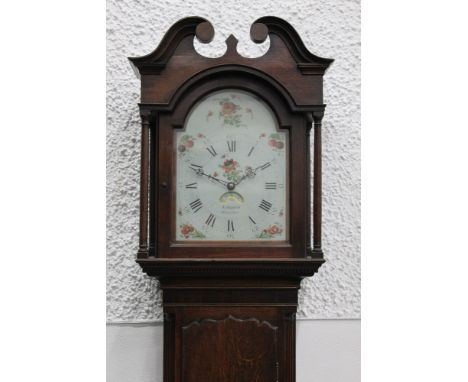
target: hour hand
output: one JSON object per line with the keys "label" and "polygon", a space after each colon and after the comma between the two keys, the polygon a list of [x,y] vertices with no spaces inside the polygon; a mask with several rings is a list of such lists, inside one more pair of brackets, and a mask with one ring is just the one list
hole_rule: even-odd
{"label": "hour hand", "polygon": [[214,177],[208,174],[204,173],[203,169],[202,167],[194,166],[190,166],[191,169],[196,172],[197,175],[201,176],[205,176],[221,184],[226,185],[229,183],[225,181]]}
{"label": "hour hand", "polygon": [[224,185],[228,185],[228,182],[214,177],[208,174],[202,174],[204,175],[211,179],[215,180],[215,181],[220,183]]}

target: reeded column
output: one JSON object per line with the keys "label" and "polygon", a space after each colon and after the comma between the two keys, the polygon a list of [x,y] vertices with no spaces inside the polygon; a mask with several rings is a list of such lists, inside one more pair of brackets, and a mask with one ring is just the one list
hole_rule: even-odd
{"label": "reeded column", "polygon": [[313,248],[312,253],[314,257],[322,257],[323,255],[321,244],[322,232],[321,228],[322,226],[322,155],[321,132],[322,119],[324,115],[324,111],[313,111],[314,129],[314,152],[313,197]]}
{"label": "reeded column", "polygon": [[312,256],[311,241],[311,212],[312,214],[311,205],[311,182],[310,178],[311,174],[311,154],[310,156],[311,148],[311,142],[310,137],[311,129],[313,125],[313,118],[311,113],[307,113],[306,138],[306,170],[305,179],[310,180],[307,182],[306,199],[307,216],[306,239],[306,253],[308,257]]}
{"label": "reeded column", "polygon": [[149,156],[150,144],[149,140],[150,124],[150,111],[141,111],[140,115],[141,115],[142,128],[141,133],[141,164],[140,187],[140,225],[138,258],[144,258],[148,257],[148,201],[149,179]]}

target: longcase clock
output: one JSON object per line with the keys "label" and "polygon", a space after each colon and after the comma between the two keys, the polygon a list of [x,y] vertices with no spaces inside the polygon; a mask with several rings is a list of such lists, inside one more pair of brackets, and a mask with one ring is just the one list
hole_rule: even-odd
{"label": "longcase clock", "polygon": [[141,80],[141,97],[140,110],[142,122],[141,159],[140,241],[137,261],[148,275],[158,277],[163,293],[164,325],[164,382],[295,382],[295,317],[300,280],[315,273],[324,261],[321,245],[321,123],[325,108],[322,97],[323,75],[333,60],[310,54],[295,30],[285,21],[275,17],[263,17],[251,26],[251,39],[258,44],[270,37],[270,49],[260,58],[244,58],[236,52],[237,41],[232,35],[226,40],[227,50],[223,57],[209,58],[198,55],[193,46],[194,38],[208,44],[215,34],[212,25],[203,18],[191,17],[179,21],[171,27],[156,50],[145,57],[129,58]]}

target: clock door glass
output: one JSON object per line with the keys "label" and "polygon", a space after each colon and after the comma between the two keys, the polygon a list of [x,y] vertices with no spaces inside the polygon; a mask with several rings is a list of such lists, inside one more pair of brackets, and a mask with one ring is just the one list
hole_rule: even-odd
{"label": "clock door glass", "polygon": [[176,222],[175,233],[177,241],[286,241],[288,237],[288,206],[287,202],[288,184],[288,130],[279,130],[277,121],[271,109],[260,99],[252,94],[242,91],[229,89],[210,94],[195,106],[189,115],[184,130],[175,132],[176,182]]}

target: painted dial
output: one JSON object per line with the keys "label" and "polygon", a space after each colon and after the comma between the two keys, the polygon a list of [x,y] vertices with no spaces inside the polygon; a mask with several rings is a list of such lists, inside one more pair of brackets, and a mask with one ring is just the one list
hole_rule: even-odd
{"label": "painted dial", "polygon": [[175,132],[176,148],[176,241],[286,241],[288,237],[287,171],[288,155],[288,130],[279,130],[275,116],[269,107],[257,97],[247,92],[229,89],[211,94],[198,103],[191,112],[186,122],[184,130]]}

